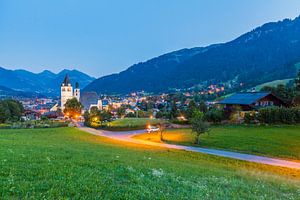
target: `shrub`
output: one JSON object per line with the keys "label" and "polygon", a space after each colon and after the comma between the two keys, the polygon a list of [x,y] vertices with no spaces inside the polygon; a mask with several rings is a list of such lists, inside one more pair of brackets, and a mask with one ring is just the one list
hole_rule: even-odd
{"label": "shrub", "polygon": [[205,113],[204,119],[210,122],[216,123],[220,123],[221,121],[225,119],[225,115],[223,110],[215,108],[212,109]]}
{"label": "shrub", "polygon": [[261,123],[280,124],[291,124],[300,123],[300,108],[283,108],[274,107],[270,108],[264,108],[259,110],[258,119]]}

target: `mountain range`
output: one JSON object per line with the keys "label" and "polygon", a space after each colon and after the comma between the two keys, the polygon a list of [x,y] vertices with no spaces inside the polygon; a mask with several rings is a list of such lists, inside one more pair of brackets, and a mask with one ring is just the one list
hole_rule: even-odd
{"label": "mountain range", "polygon": [[8,88],[4,86],[0,86],[0,99],[13,98],[30,98],[41,97],[45,97],[45,96],[39,93],[29,92],[18,91]]}
{"label": "mountain range", "polygon": [[297,69],[296,65],[300,62],[300,16],[293,20],[287,19],[280,21],[265,24],[227,43],[217,44],[206,47],[200,47],[175,51],[134,65],[119,73],[105,76],[95,80],[85,87],[83,91],[92,91],[109,94],[118,93],[128,93],[134,91],[144,90],[148,92],[163,92],[175,89],[181,89],[188,88],[207,83],[222,83],[232,81],[243,84],[244,87],[251,87],[266,82],[274,80],[295,77]]}
{"label": "mountain range", "polygon": [[68,74],[71,82],[74,87],[75,82],[79,82],[80,87],[83,88],[95,79],[86,74],[76,70],[67,70],[65,69],[60,72],[56,74],[48,70],[46,70],[40,73],[34,73],[24,70],[11,70],[5,69],[0,67],[0,86],[2,86],[2,90],[0,92],[3,93],[6,91],[6,93],[15,91],[16,92],[20,92],[19,95],[23,92],[35,94],[40,94],[48,96],[58,96],[60,93],[60,86],[63,81],[66,74]]}

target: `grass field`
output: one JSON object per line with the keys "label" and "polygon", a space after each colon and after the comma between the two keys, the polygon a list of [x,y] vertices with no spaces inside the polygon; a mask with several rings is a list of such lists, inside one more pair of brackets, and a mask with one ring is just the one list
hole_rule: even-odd
{"label": "grass field", "polygon": [[0,199],[300,199],[300,171],[251,163],[196,153],[143,146],[116,142],[108,139],[87,134],[74,128],[59,128],[53,129],[0,130]]}
{"label": "grass field", "polygon": [[[254,126],[250,127],[246,126],[217,126],[212,128],[209,134],[200,135],[201,144],[199,146],[211,148],[216,148],[247,153],[277,157],[300,160],[300,126]],[[178,129],[176,130],[169,130],[164,133],[164,139],[169,143],[174,143],[186,145],[193,145],[195,136],[192,134],[190,129]],[[136,138],[158,142],[159,142],[159,135],[154,133],[147,134],[136,136]]]}
{"label": "grass field", "polygon": [[108,128],[108,129],[117,130],[123,130],[140,129],[145,129],[147,125],[153,125],[158,124],[160,120],[158,119],[152,118],[154,119],[146,118],[124,118],[122,119],[118,119],[114,121],[110,122],[106,124]]}
{"label": "grass field", "polygon": [[277,80],[269,82],[264,83],[256,86],[255,88],[258,92],[259,91],[264,87],[266,86],[275,87],[280,84],[286,85],[289,81],[294,80],[292,79],[284,79],[280,80]]}

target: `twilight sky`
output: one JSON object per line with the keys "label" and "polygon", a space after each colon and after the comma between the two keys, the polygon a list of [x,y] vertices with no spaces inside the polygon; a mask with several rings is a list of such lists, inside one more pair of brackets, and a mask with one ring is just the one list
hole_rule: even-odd
{"label": "twilight sky", "polygon": [[226,42],[267,22],[280,20],[286,18],[294,18],[300,14],[300,0],[294,0],[125,0],[25,0],[0,0],[0,66],[10,69],[25,69],[35,72],[39,72],[48,69],[56,73],[64,68],[71,69],[77,69],[96,77],[122,71],[135,63],[141,62],[168,52],[184,48],[208,45],[214,43]]}

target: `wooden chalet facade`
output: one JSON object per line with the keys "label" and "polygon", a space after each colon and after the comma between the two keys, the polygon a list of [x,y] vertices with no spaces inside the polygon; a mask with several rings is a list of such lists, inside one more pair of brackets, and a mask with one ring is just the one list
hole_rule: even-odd
{"label": "wooden chalet facade", "polygon": [[266,107],[278,106],[279,107],[286,106],[285,102],[284,102],[280,99],[271,93],[267,92],[240,92],[242,93],[237,93],[217,103],[223,105],[225,109],[230,109],[236,106],[238,106],[244,111],[258,110],[258,109]]}

